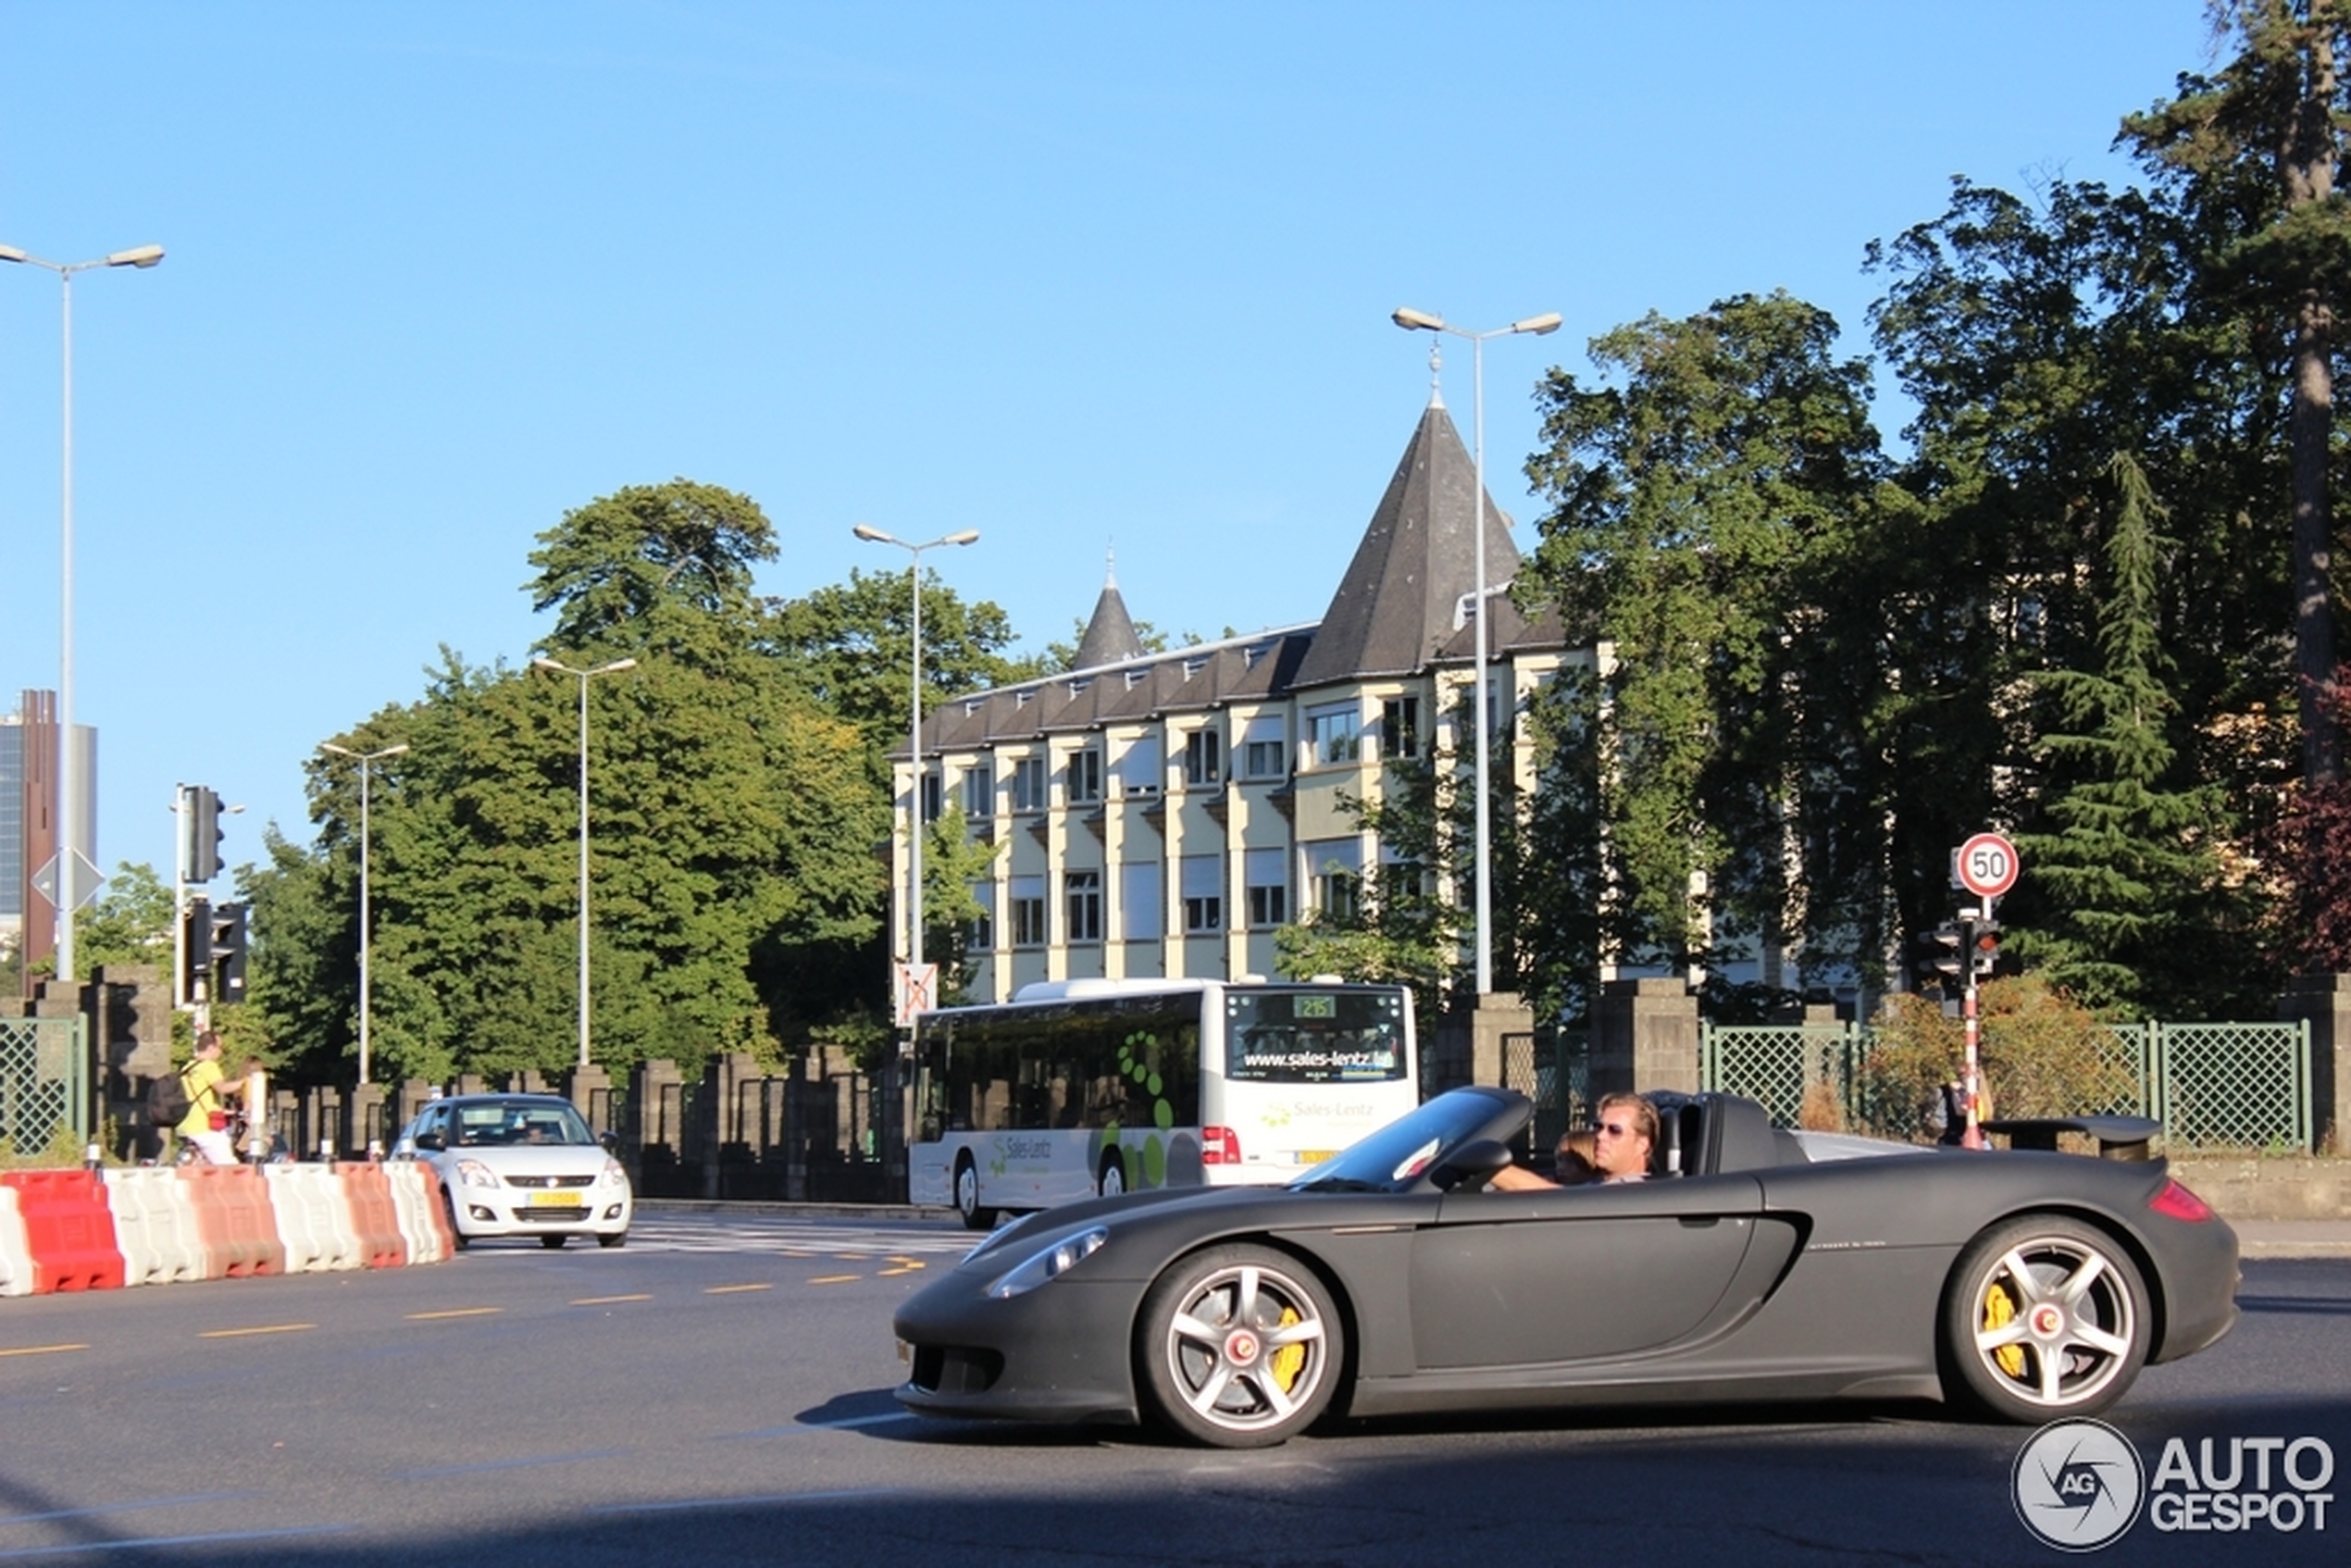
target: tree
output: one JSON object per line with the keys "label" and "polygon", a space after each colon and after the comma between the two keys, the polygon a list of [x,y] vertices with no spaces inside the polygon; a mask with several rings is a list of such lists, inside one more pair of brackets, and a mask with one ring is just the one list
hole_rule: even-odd
{"label": "tree", "polygon": [[144,864],[122,862],[89,914],[81,917],[76,932],[78,962],[87,970],[105,965],[143,964],[156,966],[168,979],[175,953],[175,912],[173,889],[162,883],[152,867]]}
{"label": "tree", "polygon": [[2183,74],[2174,97],[2126,120],[2121,139],[2136,147],[2172,199],[2210,234],[2203,286],[2255,323],[2261,338],[2284,340],[2291,454],[2292,606],[2306,782],[2316,786],[2336,778],[2341,766],[2341,731],[2320,692],[2335,669],[2332,580],[2331,452],[2335,434],[2332,394],[2337,308],[2351,264],[2351,210],[2335,188],[2344,116],[2351,106],[2336,62],[2351,34],[2351,15],[2339,0],[2214,0],[2215,29],[2236,36],[2241,51],[2215,76]]}

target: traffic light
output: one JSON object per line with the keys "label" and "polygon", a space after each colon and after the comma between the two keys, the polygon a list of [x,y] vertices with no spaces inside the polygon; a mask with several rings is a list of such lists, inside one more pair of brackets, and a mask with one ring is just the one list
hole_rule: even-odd
{"label": "traffic light", "polygon": [[183,787],[182,827],[186,836],[185,855],[186,881],[201,884],[210,881],[221,869],[220,845],[225,833],[220,825],[221,801],[218,793],[205,786]]}
{"label": "traffic light", "polygon": [[1963,953],[1968,940],[1967,927],[1960,923],[1947,923],[1922,938],[1922,946],[1928,955],[1931,968],[1942,976],[1952,978],[1961,977],[1964,966]]}
{"label": "traffic light", "polygon": [[1969,947],[1971,972],[1978,979],[1994,975],[1999,955],[1999,941],[2001,929],[1996,919],[1984,918],[1971,925]]}
{"label": "traffic light", "polygon": [[183,915],[180,948],[181,967],[180,995],[184,1002],[193,1002],[209,998],[212,974],[212,910],[208,900],[198,898],[190,900]]}
{"label": "traffic light", "polygon": [[241,902],[229,902],[212,906],[209,913],[210,959],[217,975],[217,984],[212,1000],[223,1003],[235,1003],[243,1001],[247,953],[247,906]]}

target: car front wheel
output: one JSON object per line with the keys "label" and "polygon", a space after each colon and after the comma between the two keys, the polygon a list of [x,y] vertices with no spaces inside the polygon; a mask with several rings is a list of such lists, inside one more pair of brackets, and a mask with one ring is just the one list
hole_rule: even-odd
{"label": "car front wheel", "polygon": [[1955,1391],[1994,1416],[2021,1424],[2095,1414],[2122,1397],[2145,1361],[2150,1338],[2150,1306],[2140,1274],[2123,1249],[2109,1235],[2085,1223],[2057,1215],[2029,1215],[1996,1226],[1979,1236],[1961,1256],[1945,1300],[1943,1336],[1948,1369],[1960,1386]]}
{"label": "car front wheel", "polygon": [[1330,1296],[1318,1279],[1296,1259],[1267,1248],[1227,1246],[1202,1251],[1176,1263],[1153,1285],[1143,1304],[1136,1350],[1151,1402],[1166,1424],[1196,1441],[1223,1449],[1276,1445],[1311,1425],[1328,1406],[1337,1389],[1343,1360],[1343,1331]]}
{"label": "car front wheel", "polygon": [[442,1188],[442,1201],[445,1218],[451,1234],[453,1251],[465,1251],[468,1245],[468,1238],[458,1226],[456,1209],[448,1188],[444,1185]]}

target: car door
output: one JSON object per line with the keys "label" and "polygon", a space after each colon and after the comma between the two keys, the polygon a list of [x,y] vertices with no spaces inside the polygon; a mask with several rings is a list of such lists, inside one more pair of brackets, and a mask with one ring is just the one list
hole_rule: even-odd
{"label": "car door", "polygon": [[1542,1364],[1628,1355],[1667,1347],[1687,1336],[1713,1313],[1745,1257],[1762,1207],[1760,1182],[1735,1174],[1518,1192],[1449,1193],[1439,1205],[1437,1222],[1414,1236],[1412,1269],[1412,1331],[1417,1364],[1430,1370]]}

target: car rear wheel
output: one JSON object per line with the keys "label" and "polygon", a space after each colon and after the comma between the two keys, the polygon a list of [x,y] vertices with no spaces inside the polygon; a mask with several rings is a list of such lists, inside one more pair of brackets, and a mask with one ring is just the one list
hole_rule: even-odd
{"label": "car rear wheel", "polygon": [[996,1210],[979,1205],[976,1165],[969,1151],[959,1153],[954,1174],[954,1192],[955,1205],[964,1226],[968,1229],[982,1231],[992,1229],[997,1220]]}
{"label": "car rear wheel", "polygon": [[1122,1196],[1126,1190],[1126,1169],[1123,1158],[1119,1151],[1114,1148],[1104,1152],[1098,1178],[1098,1193],[1104,1198]]}
{"label": "car rear wheel", "polygon": [[1246,1448],[1276,1445],[1311,1425],[1332,1401],[1343,1361],[1343,1331],[1330,1296],[1314,1275],[1289,1255],[1263,1248],[1225,1245],[1178,1260],[1151,1288],[1140,1313],[1136,1351],[1151,1402],[1161,1418],[1182,1435],[1213,1447]]}
{"label": "car rear wheel", "polygon": [[1981,1234],[1962,1255],[1947,1295],[1942,1331],[1948,1369],[1959,1386],[1954,1392],[1996,1417],[2021,1424],[2093,1414],[2119,1400],[2136,1376],[2148,1350],[2151,1313],[2146,1287],[2129,1255],[2109,1235],[2085,1223],[2057,1215],[2030,1215],[2008,1222]]}

